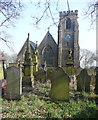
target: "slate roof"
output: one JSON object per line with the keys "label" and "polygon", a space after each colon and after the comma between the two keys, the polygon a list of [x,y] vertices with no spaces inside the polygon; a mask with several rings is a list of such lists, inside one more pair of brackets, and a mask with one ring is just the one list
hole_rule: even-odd
{"label": "slate roof", "polygon": [[[34,42],[30,41],[30,45],[35,51],[36,47],[36,44]],[[26,47],[27,45],[27,40],[25,43]]]}
{"label": "slate roof", "polygon": [[34,42],[30,41],[31,48],[32,47],[35,51],[36,47],[36,44]]}
{"label": "slate roof", "polygon": [[48,31],[45,36],[43,40],[46,40],[44,41],[49,40],[53,40],[54,43],[56,44],[56,43],[53,37],[50,33],[49,31]]}
{"label": "slate roof", "polygon": [[[36,48],[36,44],[34,42],[30,41],[30,45],[33,50],[37,49]],[[27,46],[27,39],[24,44],[18,54],[18,56],[21,52],[24,46]]]}
{"label": "slate roof", "polygon": [[51,38],[53,39],[52,35],[48,32],[50,31],[48,31],[45,36],[44,39]]}
{"label": "slate roof", "polygon": [[38,48],[40,48],[43,44],[47,44],[51,42],[53,44],[57,46],[57,45],[53,37],[50,33],[49,31],[48,31],[43,39],[40,44]]}

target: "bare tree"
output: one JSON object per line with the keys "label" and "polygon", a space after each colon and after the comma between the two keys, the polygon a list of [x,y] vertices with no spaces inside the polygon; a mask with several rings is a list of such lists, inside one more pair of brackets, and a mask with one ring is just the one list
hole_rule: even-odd
{"label": "bare tree", "polygon": [[[57,25],[56,26],[58,25],[58,21],[54,18],[54,13],[53,15],[54,11],[53,12],[52,9],[51,10],[53,1],[51,0],[43,0],[43,2],[40,0],[36,3],[36,8],[38,9],[42,7],[43,5],[44,8],[42,14],[39,15],[41,16],[32,16],[32,18],[36,21],[34,23],[37,27],[38,25],[43,18],[47,16],[52,19],[52,24],[51,23],[50,27],[53,25]],[[85,9],[84,14],[85,17],[86,15],[86,18],[90,18],[91,22],[91,27],[93,25],[96,20],[96,9],[98,9],[98,0],[91,0],[91,3],[90,1],[87,7],[87,9]],[[59,4],[60,0],[56,0],[54,5],[52,6],[55,8],[55,12],[58,13],[59,12],[58,7],[59,9]],[[70,1],[66,0],[66,4],[67,4],[68,11],[70,11],[69,2]]]}
{"label": "bare tree", "polygon": [[89,68],[90,67],[95,66],[96,57],[94,52],[92,52],[86,49],[81,49],[80,52],[80,59],[81,67],[85,68]]}
{"label": "bare tree", "polygon": [[[42,20],[42,19],[47,18],[51,19],[52,20],[52,24],[51,22],[50,26],[48,26],[48,30],[51,26],[55,26],[53,25],[58,26],[58,21],[59,23],[58,18],[53,17],[56,15],[54,14],[58,14],[59,10],[58,12],[58,8],[59,0],[58,0],[55,2],[54,2],[51,0],[43,0],[43,2],[40,0],[38,1],[40,2],[37,2],[35,6],[36,6],[36,9],[39,9],[43,7],[43,12],[38,16],[32,16],[32,17],[34,21],[34,24],[37,28],[39,24]],[[52,7],[56,8],[55,9],[55,13],[54,11],[53,9],[52,11]]]}
{"label": "bare tree", "polygon": [[91,21],[91,26],[95,24],[93,23],[96,23],[96,66],[98,66],[98,0],[94,0],[96,1],[90,3],[88,7],[88,9],[85,13],[85,14],[88,18],[89,16]]}
{"label": "bare tree", "polygon": [[97,16],[96,11],[98,8],[98,0],[96,1],[94,1],[90,2],[87,8],[86,10],[85,8],[84,15],[88,18],[90,18],[91,24],[91,26],[95,23],[96,19],[96,14]]}
{"label": "bare tree", "polygon": [[[23,6],[24,1],[22,0],[0,0],[0,19],[1,17],[0,22],[0,40],[4,41],[7,45],[8,42],[10,42],[10,40],[8,40],[9,36],[9,34],[7,34],[6,30],[4,30],[10,27],[10,26],[14,26],[14,24],[15,26],[14,21],[19,18],[21,10],[21,9]],[[56,27],[58,23],[58,19],[57,22],[53,15],[53,12],[51,8],[51,3],[54,1],[50,0],[45,0],[41,1],[41,0],[38,1],[34,3],[33,0],[29,0],[30,3],[34,5],[36,3],[36,7],[39,11],[40,9],[38,8],[42,8],[41,6],[43,3],[44,7],[43,11],[41,15],[36,17],[37,16],[32,16],[35,25],[38,26],[39,22],[45,17],[47,16],[51,18],[53,22],[49,27],[53,25],[56,25]],[[56,11],[58,7],[59,0],[57,0],[56,4],[55,8],[56,6]],[[57,12],[58,14],[58,11]]]}
{"label": "bare tree", "polygon": [[19,0],[0,0],[0,40],[2,40],[7,44],[8,41],[9,43],[8,39],[8,35],[5,29],[9,28],[10,26],[14,26],[13,21],[14,23],[14,20],[18,18],[20,15],[20,11],[22,7],[21,1]]}

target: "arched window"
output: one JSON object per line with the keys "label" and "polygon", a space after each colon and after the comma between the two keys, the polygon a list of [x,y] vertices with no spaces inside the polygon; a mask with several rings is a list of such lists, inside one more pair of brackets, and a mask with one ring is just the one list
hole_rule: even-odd
{"label": "arched window", "polygon": [[53,66],[53,56],[54,56],[52,48],[48,45],[43,49],[43,54],[42,52],[43,55],[43,59],[45,63],[46,61],[47,66]]}
{"label": "arched window", "polygon": [[69,18],[67,18],[66,25],[66,29],[70,29],[71,27],[71,19]]}

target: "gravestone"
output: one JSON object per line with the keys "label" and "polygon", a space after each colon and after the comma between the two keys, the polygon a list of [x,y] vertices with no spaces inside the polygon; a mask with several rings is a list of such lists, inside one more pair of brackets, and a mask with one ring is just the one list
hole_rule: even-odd
{"label": "gravestone", "polygon": [[6,90],[6,94],[5,98],[8,99],[14,100],[15,99],[20,99],[22,94],[22,73],[21,68],[19,68],[15,66],[10,66],[12,67],[7,68],[7,74],[6,83],[7,81]]}
{"label": "gravestone", "polygon": [[52,73],[51,78],[51,83],[50,98],[53,100],[63,100],[68,101],[69,99],[69,83],[70,79],[68,75],[66,74],[62,68],[58,68]]}
{"label": "gravestone", "polygon": [[88,74],[86,69],[83,69],[77,77],[77,91],[82,92],[82,91],[89,92],[90,92],[90,84],[91,78]]}
{"label": "gravestone", "polygon": [[41,69],[37,72],[36,72],[34,77],[35,79],[35,81],[40,81],[42,83],[46,82],[46,72],[42,69]]}

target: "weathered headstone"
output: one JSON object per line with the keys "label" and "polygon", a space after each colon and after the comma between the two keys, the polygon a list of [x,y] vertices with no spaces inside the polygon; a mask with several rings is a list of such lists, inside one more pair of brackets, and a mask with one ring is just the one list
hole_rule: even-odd
{"label": "weathered headstone", "polygon": [[35,73],[35,81],[39,81],[43,83],[46,82],[46,72],[42,69],[39,70],[39,71]]}
{"label": "weathered headstone", "polygon": [[70,79],[68,75],[66,74],[62,68],[57,68],[55,72],[52,73],[51,79],[51,83],[50,98],[53,100],[65,100],[65,101],[69,100],[69,83]]}
{"label": "weathered headstone", "polygon": [[7,70],[7,75],[6,82],[7,80],[6,90],[6,94],[5,98],[8,99],[12,99],[12,100],[16,99],[20,99],[22,94],[22,73],[21,68],[19,68],[15,66],[10,66],[12,67],[8,67]]}
{"label": "weathered headstone", "polygon": [[90,92],[90,84],[91,78],[88,74],[86,69],[83,69],[77,77],[77,91],[82,92],[82,91],[89,92]]}

